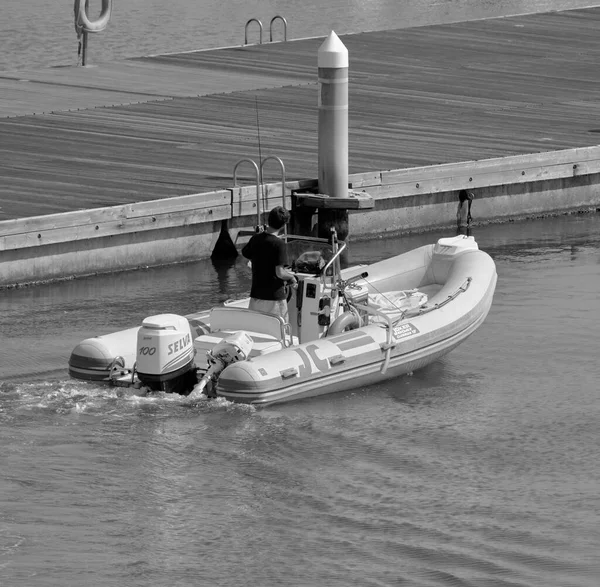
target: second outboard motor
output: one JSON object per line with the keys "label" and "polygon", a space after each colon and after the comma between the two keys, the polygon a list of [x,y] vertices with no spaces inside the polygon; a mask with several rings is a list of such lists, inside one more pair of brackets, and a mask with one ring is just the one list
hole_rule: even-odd
{"label": "second outboard motor", "polygon": [[197,381],[196,367],[194,363],[195,354],[190,325],[187,318],[173,314],[163,314],[145,318],[138,332],[136,366],[137,375],[142,384],[154,391],[162,391],[187,395],[191,392]]}
{"label": "second outboard motor", "polygon": [[219,376],[224,369],[231,364],[238,361],[243,361],[248,359],[253,346],[253,340],[245,331],[238,331],[226,336],[213,347],[207,354],[208,369],[194,389],[194,396],[205,393],[209,397],[216,397],[214,387]]}

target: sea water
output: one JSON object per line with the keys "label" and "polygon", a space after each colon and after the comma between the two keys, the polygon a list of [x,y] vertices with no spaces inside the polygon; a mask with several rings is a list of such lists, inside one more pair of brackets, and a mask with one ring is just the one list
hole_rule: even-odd
{"label": "sea water", "polygon": [[[263,41],[268,42],[272,31],[274,40],[284,40],[283,22],[279,19],[270,26],[272,18],[281,15],[287,22],[287,39],[326,36],[332,30],[339,34],[419,26],[519,14],[578,8],[598,4],[592,0],[327,0],[304,0],[227,0],[220,2],[213,0],[114,0],[111,20],[106,30],[89,36],[88,63],[92,65],[128,57],[244,45],[246,24],[251,19],[257,19],[263,24]],[[3,0],[0,22],[0,71],[20,70],[40,67],[74,65],[78,64],[78,42],[74,26],[73,1],[21,0]],[[248,41],[253,44],[259,41],[258,23],[248,25]],[[90,13],[94,18],[101,8],[100,0],[90,0]]]}
{"label": "sea water", "polygon": [[[588,214],[474,228],[477,241],[496,261],[499,277],[493,308],[482,327],[452,353],[421,371],[379,385],[265,409],[237,405],[221,400],[191,403],[179,396],[139,397],[131,392],[68,379],[67,362],[71,349],[84,338],[139,324],[145,316],[165,312],[187,313],[248,292],[251,277],[243,261],[216,268],[209,261],[0,291],[0,585],[14,587],[140,586],[342,586],[597,587],[600,583],[599,345],[600,217]],[[108,30],[90,38],[90,62],[95,63],[133,56],[243,44],[245,21],[258,17],[266,26],[277,13],[288,19],[288,39],[421,25],[591,5],[588,1],[407,0],[220,2],[132,0],[116,2]],[[77,49],[71,3],[30,0],[4,0],[0,28],[0,71],[77,64]],[[367,263],[434,241],[447,232],[350,243],[350,261]]]}
{"label": "sea water", "polygon": [[[600,462],[597,455],[600,438],[599,350],[600,214],[585,214],[475,228],[474,237],[496,262],[499,278],[493,306],[482,328],[449,355],[421,371],[374,386],[262,409],[216,400],[191,403],[181,396],[140,397],[128,391],[68,379],[68,353],[83,338],[139,324],[145,315],[170,311],[184,314],[248,291],[251,276],[243,260],[218,270],[209,261],[0,291],[0,584],[12,587],[93,585],[143,587],[214,585],[309,586],[387,585],[595,587],[600,583]],[[351,244],[350,262],[371,262],[428,243],[448,233],[432,233]]]}

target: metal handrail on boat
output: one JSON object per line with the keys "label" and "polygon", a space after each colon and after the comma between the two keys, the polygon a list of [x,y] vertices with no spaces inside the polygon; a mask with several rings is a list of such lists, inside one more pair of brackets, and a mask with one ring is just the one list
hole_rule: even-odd
{"label": "metal handrail on boat", "polygon": [[325,238],[309,236],[293,234],[287,234],[287,240],[299,240],[309,242],[320,243],[331,244],[331,240]]}
{"label": "metal handrail on boat", "polygon": [[425,305],[418,308],[413,308],[404,310],[399,318],[394,321],[394,324],[406,317],[412,317],[425,314],[437,309],[441,308],[461,294],[467,291],[472,281],[472,277],[467,277],[465,281],[456,289],[456,291],[449,295],[442,301],[429,306]]}
{"label": "metal handrail on boat", "polygon": [[390,316],[365,304],[351,303],[354,308],[379,317],[383,319],[387,330],[386,337],[386,342],[381,344],[381,348],[385,351],[385,359],[380,373],[385,374],[387,370],[391,356],[391,351],[395,346],[397,341],[394,335],[394,326],[406,318],[424,314],[440,308],[456,298],[460,294],[466,292],[473,278],[469,276],[457,289],[457,290],[448,296],[445,300],[430,307],[419,308],[416,312],[409,309],[402,311],[399,317],[392,321]]}
{"label": "metal handrail on boat", "polygon": [[344,251],[348,244],[344,242],[340,248],[339,246],[339,248],[328,262],[324,267],[320,273],[324,276],[329,268],[335,260],[339,258],[340,254]]}

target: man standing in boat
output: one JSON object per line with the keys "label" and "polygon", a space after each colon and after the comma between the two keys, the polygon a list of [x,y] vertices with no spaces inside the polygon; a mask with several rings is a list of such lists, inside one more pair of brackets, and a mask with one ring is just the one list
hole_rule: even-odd
{"label": "man standing in boat", "polygon": [[278,205],[270,211],[268,218],[268,224],[264,231],[253,235],[249,242],[242,249],[243,256],[251,261],[252,275],[251,298],[249,306],[250,310],[259,311],[281,316],[288,323],[288,308],[286,298],[286,282],[296,289],[298,283],[295,275],[285,268],[288,263],[287,247],[285,241],[281,239],[279,235],[290,218],[290,212]]}

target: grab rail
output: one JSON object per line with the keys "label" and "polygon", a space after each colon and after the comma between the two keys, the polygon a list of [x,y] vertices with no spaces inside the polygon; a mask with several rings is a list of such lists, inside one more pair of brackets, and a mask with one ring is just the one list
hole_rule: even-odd
{"label": "grab rail", "polygon": [[381,349],[386,352],[382,367],[381,373],[385,374],[388,368],[391,356],[391,351],[395,346],[397,342],[394,333],[394,325],[401,321],[406,317],[412,317],[424,314],[440,308],[456,298],[460,294],[466,292],[472,281],[472,277],[468,277],[457,289],[454,293],[448,296],[445,300],[430,307],[419,308],[417,312],[409,310],[403,311],[400,316],[393,321],[390,316],[365,304],[352,303],[352,306],[369,314],[377,316],[385,320],[386,331],[386,342],[380,345]]}
{"label": "grab rail", "polygon": [[[269,26],[269,42],[273,42],[273,24],[278,20],[283,23],[284,41],[287,41],[287,28],[288,24],[286,19],[280,15],[275,15],[271,20]],[[251,23],[257,23],[259,27],[259,44],[263,44],[263,24],[259,19],[255,18],[250,18],[245,25],[245,30],[244,45],[248,45],[248,28]]]}
{"label": "grab rail", "polygon": [[298,240],[307,242],[331,244],[331,241],[328,239],[303,235],[291,234],[287,234],[287,240]]}
{"label": "grab rail", "polygon": [[[274,160],[278,162],[280,166],[281,172],[281,186],[283,205],[284,209],[286,207],[285,192],[286,185],[285,174],[285,168],[283,162],[279,157],[275,156],[267,156],[262,162],[260,166],[260,178],[261,184],[264,184],[263,170],[265,163],[269,160]],[[287,233],[287,226],[284,225],[284,237]]]}
{"label": "grab rail", "polygon": [[254,18],[250,18],[246,23],[245,28],[245,34],[244,45],[248,44],[248,29],[249,25],[253,22],[255,22],[259,25],[260,35],[260,39],[259,43],[262,44],[263,40],[263,27],[262,22],[258,19]]}
{"label": "grab rail", "polygon": [[412,317],[425,314],[437,309],[441,308],[453,300],[459,295],[467,291],[472,281],[472,277],[467,277],[465,281],[457,288],[455,292],[447,296],[443,301],[434,304],[430,306],[426,305],[416,308],[408,309],[404,310],[400,317],[395,322],[395,323],[407,317]]}
{"label": "grab rail", "polygon": [[327,271],[332,264],[339,256],[347,246],[348,245],[345,241],[342,245],[332,257],[329,261],[324,267],[321,272],[322,275],[325,275]]}
{"label": "grab rail", "polygon": [[322,278],[323,288],[326,284],[327,270],[335,263],[333,271],[331,277],[331,284],[332,290],[339,281],[339,276],[341,272],[339,266],[339,258],[341,254],[347,247],[347,243],[345,242],[336,250],[338,243],[337,238],[334,237],[332,244],[333,245],[334,253],[332,257],[323,268],[320,274]]}
{"label": "grab rail", "polygon": [[240,165],[245,162],[250,163],[254,167],[256,175],[257,207],[257,227],[260,227],[261,223],[260,210],[260,173],[259,168],[254,160],[248,158],[244,158],[237,162],[234,168],[233,173],[233,185],[236,186],[237,184],[237,170]]}
{"label": "grab rail", "polygon": [[281,20],[283,24],[284,28],[284,41],[287,41],[287,21],[283,16],[277,15],[271,19],[269,27],[270,38],[270,42],[273,42],[273,23],[278,20]]}

